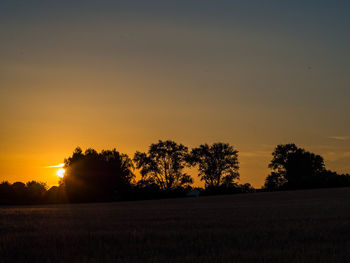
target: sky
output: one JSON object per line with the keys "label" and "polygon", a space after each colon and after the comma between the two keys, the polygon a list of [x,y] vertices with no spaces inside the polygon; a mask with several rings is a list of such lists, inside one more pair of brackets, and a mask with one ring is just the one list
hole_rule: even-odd
{"label": "sky", "polygon": [[327,168],[342,173],[350,173],[350,51],[350,1],[274,1],[253,0],[183,1],[106,1],[51,0],[33,1],[1,0],[0,7],[0,180],[17,181],[39,180],[51,185],[57,184],[56,168],[46,168],[62,163],[78,145],[84,149],[91,147],[98,150],[114,148],[132,157],[135,151],[146,151],[151,143],[168,138],[191,148],[203,143],[228,142],[239,151],[241,183],[248,183],[261,188],[269,171],[267,167],[276,144],[292,143],[324,157]]}

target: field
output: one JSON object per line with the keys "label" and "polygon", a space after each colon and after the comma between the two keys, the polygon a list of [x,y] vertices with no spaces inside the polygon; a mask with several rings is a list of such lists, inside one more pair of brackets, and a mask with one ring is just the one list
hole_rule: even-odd
{"label": "field", "polygon": [[19,207],[0,207],[0,262],[349,262],[350,254],[350,188],[243,194],[223,196],[113,203],[58,205]]}

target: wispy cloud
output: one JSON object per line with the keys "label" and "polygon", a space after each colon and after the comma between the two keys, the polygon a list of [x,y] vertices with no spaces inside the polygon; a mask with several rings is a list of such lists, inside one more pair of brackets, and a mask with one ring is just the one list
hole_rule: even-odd
{"label": "wispy cloud", "polygon": [[61,164],[50,166],[45,166],[45,168],[60,168],[64,167],[64,163],[61,163]]}
{"label": "wispy cloud", "polygon": [[333,161],[337,161],[343,159],[349,159],[350,157],[350,152],[346,151],[348,152],[335,152],[331,151],[333,152],[327,152],[321,155],[326,159],[324,160]]}
{"label": "wispy cloud", "polygon": [[339,140],[343,141],[350,140],[350,136],[332,136],[328,138],[332,139]]}

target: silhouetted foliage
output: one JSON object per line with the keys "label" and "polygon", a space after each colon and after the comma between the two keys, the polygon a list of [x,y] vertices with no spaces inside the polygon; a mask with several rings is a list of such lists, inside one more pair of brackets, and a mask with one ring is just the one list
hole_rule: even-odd
{"label": "silhouetted foliage", "polygon": [[321,187],[344,186],[348,186],[350,182],[348,175],[339,175],[333,172],[326,170],[323,158],[319,155],[314,154],[296,146],[295,144],[286,144],[284,145],[278,145],[272,154],[273,158],[268,167],[272,169],[271,174],[267,176],[264,187],[269,190],[296,189],[300,189]]}
{"label": "silhouetted foliage", "polygon": [[47,187],[45,183],[41,182],[32,181],[28,182],[27,181],[26,185],[28,197],[29,202],[34,203],[38,203],[42,201],[44,199]]}
{"label": "silhouetted foliage", "polygon": [[201,195],[225,195],[232,194],[247,193],[251,193],[256,192],[255,188],[254,188],[248,183],[244,184],[235,184],[229,187],[224,184],[221,185],[216,187],[208,187],[203,190],[205,191],[202,191]]}
{"label": "silhouetted foliage", "polygon": [[6,204],[10,203],[13,198],[13,194],[10,182],[4,181],[0,183],[0,203],[5,204]]}
{"label": "silhouetted foliage", "polygon": [[62,184],[59,186],[52,186],[46,193],[46,202],[49,203],[65,203],[68,201],[65,189]]}
{"label": "silhouetted foliage", "polygon": [[348,174],[339,174],[335,172],[328,170],[324,170],[320,177],[321,179],[319,182],[319,187],[346,187],[350,186],[350,175]]}
{"label": "silhouetted foliage", "polygon": [[133,187],[132,199],[154,199],[159,197],[162,191],[158,184],[156,184],[153,180],[141,179],[136,183],[136,184],[134,188]]}
{"label": "silhouetted foliage", "polygon": [[[30,181],[25,184],[21,182],[16,182],[12,184],[3,181],[0,185],[0,204],[42,204],[48,202],[47,195],[48,193],[46,183],[34,181]],[[57,203],[62,199],[56,199],[52,200],[53,203]]]}
{"label": "silhouetted foliage", "polygon": [[135,178],[133,171],[134,167],[131,159],[125,154],[121,154],[114,149],[112,150],[103,150],[100,154],[93,149],[87,149],[84,154],[80,148],[76,148],[72,156],[65,160],[65,165],[66,173],[61,183],[65,187],[68,198],[72,201],[84,202],[87,201],[108,201],[120,199],[130,190],[132,182]]}
{"label": "silhouetted foliage", "polygon": [[287,187],[287,179],[283,176],[281,176],[281,174],[275,172],[271,172],[266,178],[264,188],[270,190],[281,190]]}
{"label": "silhouetted foliage", "polygon": [[239,179],[239,172],[238,151],[233,148],[233,147],[226,143],[215,143],[210,146],[207,144],[200,145],[198,148],[194,148],[191,152],[187,159],[188,163],[192,166],[198,165],[199,175],[201,180],[205,182],[205,188],[233,188],[237,186],[234,180]]}
{"label": "silhouetted foliage", "polygon": [[16,203],[18,203],[22,202],[28,198],[28,193],[27,189],[26,184],[25,184],[21,182],[16,182],[12,184],[13,197],[13,201]]}
{"label": "silhouetted foliage", "polygon": [[237,188],[238,188],[240,192],[245,193],[251,193],[256,191],[254,187],[249,183],[244,183],[246,184],[239,184]]}
{"label": "silhouetted foliage", "polygon": [[185,167],[198,167],[200,179],[205,182],[205,189],[200,191],[201,195],[213,195],[243,193],[262,191],[327,187],[341,187],[350,186],[350,174],[338,174],[326,169],[322,157],[298,147],[294,144],[277,145],[273,153],[273,157],[268,167],[273,171],[266,177],[264,188],[255,190],[249,183],[238,185],[239,173],[238,151],[226,143],[203,144],[189,152],[187,147],[170,140],[164,141],[159,140],[157,144],[151,144],[147,153],[136,152],[133,159],[142,176],[136,184],[135,179],[133,162],[126,154],[122,154],[115,150],[103,150],[99,153],[93,149],[87,149],[84,153],[79,147],[74,150],[73,155],[64,160],[66,173],[59,181],[59,186],[52,186],[49,190],[44,182],[30,181],[25,184],[21,182],[10,183],[6,181],[0,183],[0,204],[32,204],[78,202],[128,200],[184,197],[194,189],[191,185],[193,181],[190,175],[184,172]]}
{"label": "silhouetted foliage", "polygon": [[137,169],[139,169],[142,176],[143,183],[157,184],[160,189],[169,191],[188,186],[193,182],[192,178],[187,174],[183,172],[186,162],[186,157],[188,153],[188,148],[183,145],[170,140],[164,141],[159,140],[159,142],[150,146],[148,153],[135,152],[134,159]]}

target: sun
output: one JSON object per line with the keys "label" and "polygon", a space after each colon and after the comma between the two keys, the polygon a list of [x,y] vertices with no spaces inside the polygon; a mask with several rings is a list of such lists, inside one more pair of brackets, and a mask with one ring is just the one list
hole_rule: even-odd
{"label": "sun", "polygon": [[65,169],[61,168],[57,170],[56,175],[61,178],[63,178],[65,173]]}

